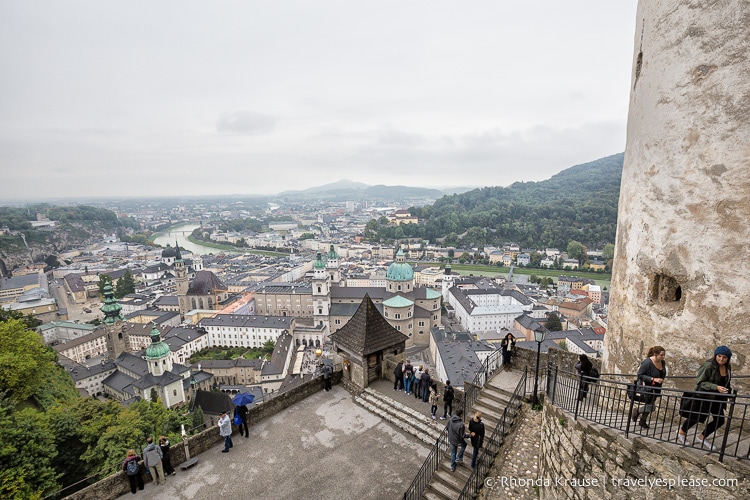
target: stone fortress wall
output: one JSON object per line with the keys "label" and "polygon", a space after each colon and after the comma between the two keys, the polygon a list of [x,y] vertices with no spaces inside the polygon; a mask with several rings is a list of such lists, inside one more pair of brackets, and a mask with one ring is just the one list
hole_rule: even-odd
{"label": "stone fortress wall", "polygon": [[538,487],[541,499],[571,499],[580,500],[661,498],[666,499],[717,499],[726,500],[750,498],[750,466],[747,462],[725,459],[723,463],[718,461],[718,454],[708,454],[698,451],[635,436],[625,437],[624,433],[582,419],[574,420],[570,414],[545,401],[542,418],[542,434],[540,454],[540,483]]}
{"label": "stone fortress wall", "polygon": [[664,345],[673,371],[693,374],[703,360],[710,358],[716,345],[729,345],[734,354],[731,361],[736,374],[750,375],[749,357],[750,293],[750,97],[750,3],[745,1],[645,1],[638,4],[626,145],[619,208],[605,362],[606,372],[634,372],[650,345]]}

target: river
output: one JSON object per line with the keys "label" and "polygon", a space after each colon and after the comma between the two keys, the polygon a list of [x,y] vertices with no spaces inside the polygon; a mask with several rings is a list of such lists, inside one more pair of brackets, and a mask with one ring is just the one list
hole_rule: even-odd
{"label": "river", "polygon": [[189,223],[171,228],[169,232],[163,233],[153,240],[154,242],[164,247],[168,244],[174,246],[176,241],[181,248],[186,249],[196,255],[205,255],[210,253],[217,254],[222,253],[222,250],[194,243],[188,240],[188,236],[201,225],[194,223]]}

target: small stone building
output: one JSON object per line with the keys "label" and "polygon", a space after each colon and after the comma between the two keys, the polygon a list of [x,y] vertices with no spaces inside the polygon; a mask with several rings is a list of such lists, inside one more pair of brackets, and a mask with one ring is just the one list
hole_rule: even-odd
{"label": "small stone building", "polygon": [[344,370],[344,377],[349,379],[357,386],[364,388],[371,382],[378,379],[381,375],[383,359],[403,353],[408,337],[389,324],[379,312],[370,297],[366,294],[357,310],[350,320],[340,329],[330,335],[330,339],[333,343],[336,353],[343,358]]}

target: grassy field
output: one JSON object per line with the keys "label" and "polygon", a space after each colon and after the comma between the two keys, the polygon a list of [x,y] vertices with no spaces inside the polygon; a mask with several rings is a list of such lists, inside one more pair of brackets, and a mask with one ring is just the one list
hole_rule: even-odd
{"label": "grassy field", "polygon": [[[555,283],[560,275],[566,275],[592,279],[603,288],[609,289],[611,281],[611,273],[580,272],[576,270],[562,271],[564,270],[545,269],[513,268],[514,274],[535,275],[538,277],[550,277],[554,279]],[[451,266],[453,270],[463,275],[488,276],[488,277],[507,276],[509,268],[503,267],[481,265],[461,264],[452,263]],[[434,264],[439,265],[439,263]]]}

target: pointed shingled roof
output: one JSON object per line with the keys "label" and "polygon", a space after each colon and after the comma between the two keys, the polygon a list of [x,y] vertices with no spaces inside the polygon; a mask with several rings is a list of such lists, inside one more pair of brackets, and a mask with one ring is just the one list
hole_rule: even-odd
{"label": "pointed shingled roof", "polygon": [[342,328],[330,335],[330,339],[338,345],[347,349],[354,353],[364,356],[392,347],[406,341],[408,337],[391,326],[379,312],[369,296],[365,294],[360,306],[350,320]]}

